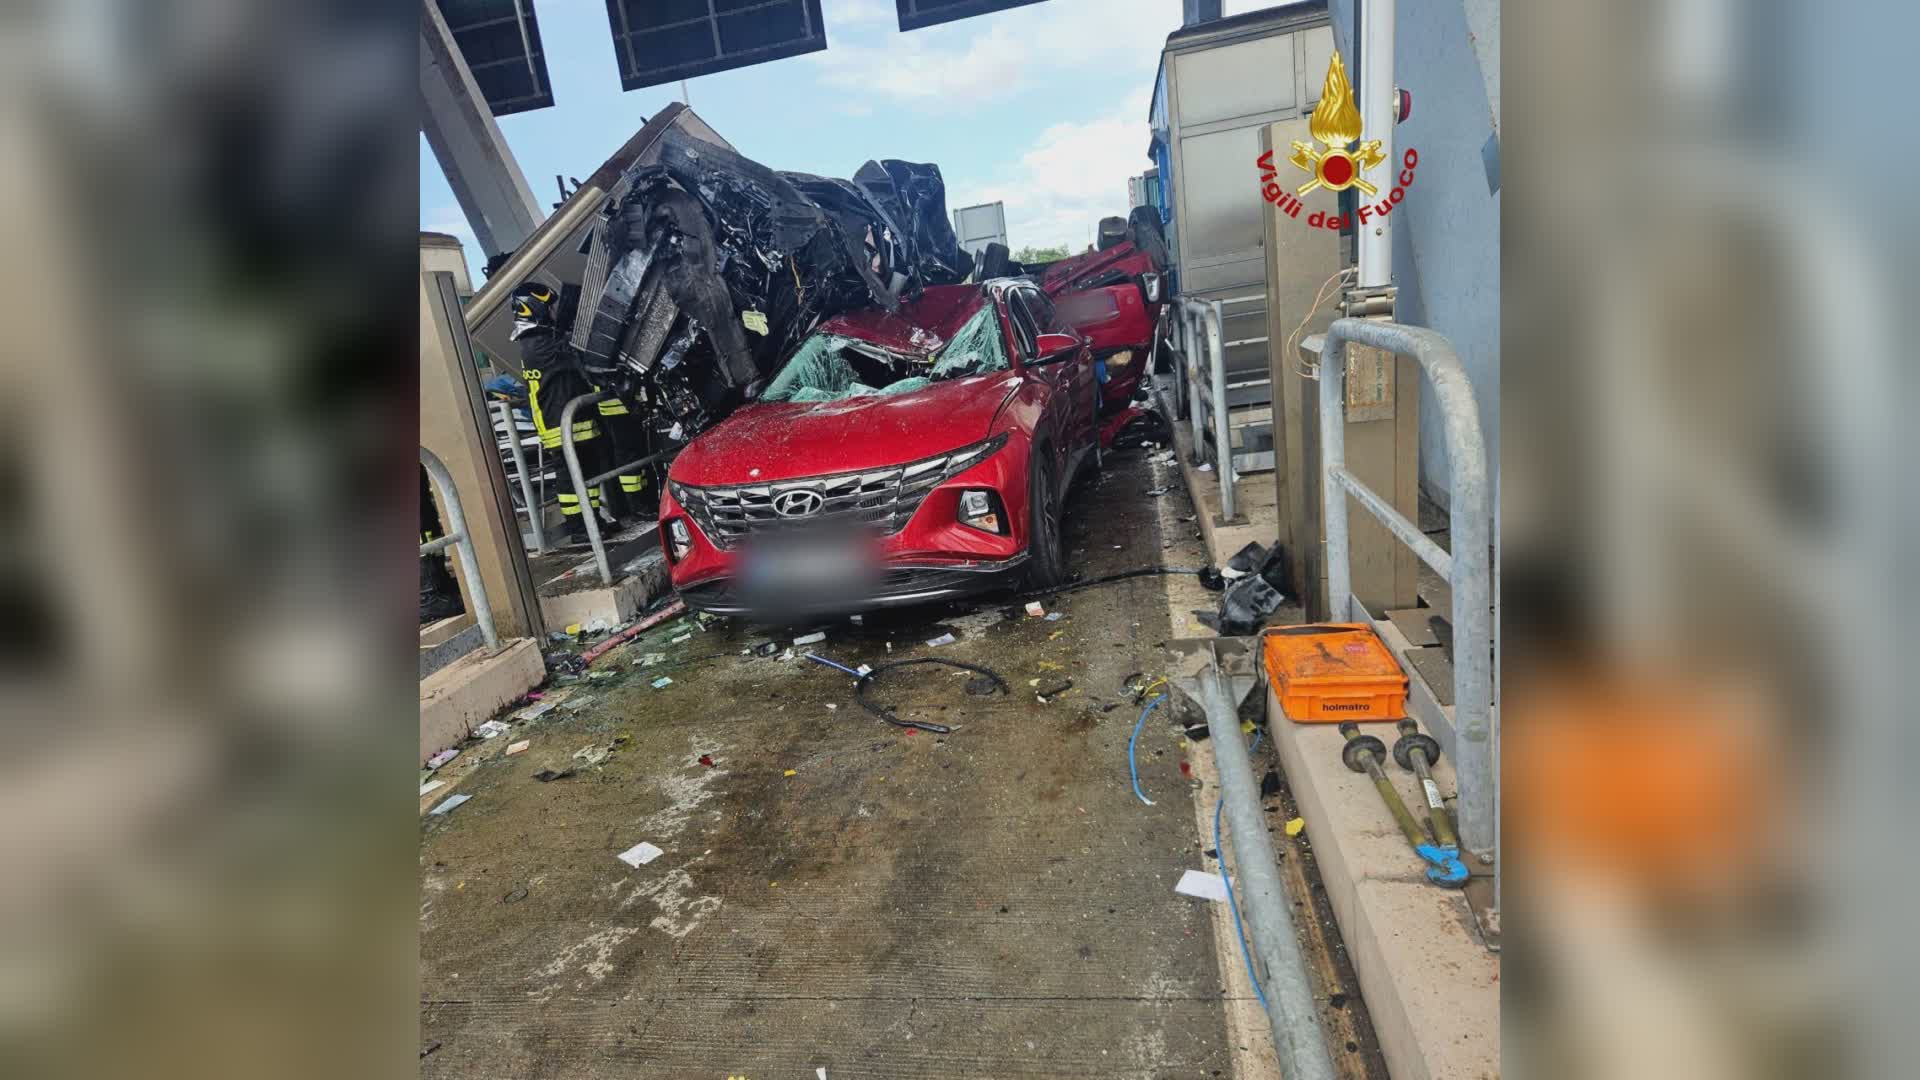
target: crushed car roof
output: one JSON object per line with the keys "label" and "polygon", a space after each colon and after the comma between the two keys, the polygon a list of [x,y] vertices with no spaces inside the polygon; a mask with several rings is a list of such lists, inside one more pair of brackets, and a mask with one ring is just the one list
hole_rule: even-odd
{"label": "crushed car roof", "polygon": [[843,313],[823,322],[818,329],[822,332],[858,338],[900,352],[916,355],[929,355],[938,349],[960,329],[986,303],[986,293],[978,284],[927,286],[918,299],[902,304],[896,312],[866,309]]}

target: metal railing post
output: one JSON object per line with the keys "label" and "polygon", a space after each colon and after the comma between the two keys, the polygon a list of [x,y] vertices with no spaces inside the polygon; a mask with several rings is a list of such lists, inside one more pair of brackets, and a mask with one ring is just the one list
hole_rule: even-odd
{"label": "metal railing post", "polygon": [[446,514],[445,535],[420,546],[423,558],[453,546],[460,561],[462,578],[466,582],[475,620],[481,631],[487,648],[496,649],[500,643],[477,559],[473,551],[459,494],[445,465],[433,452],[423,446],[420,451],[422,464],[440,496]]}
{"label": "metal railing post", "polygon": [[533,553],[537,554],[545,551],[545,545],[541,517],[542,506],[535,499],[516,420],[510,403],[496,400],[504,424],[519,485],[528,517],[533,539]]}
{"label": "metal railing post", "polygon": [[604,584],[610,588],[614,581],[597,520],[597,510],[589,493],[589,486],[581,466],[573,437],[575,413],[580,406],[599,402],[608,395],[602,392],[590,392],[569,400],[563,408],[560,420],[563,455],[576,493],[598,572]]}
{"label": "metal railing post", "polygon": [[1188,306],[1188,300],[1181,301],[1181,314],[1186,345],[1185,353],[1186,375],[1188,381],[1189,417],[1192,429],[1191,451],[1195,465],[1205,460],[1205,448],[1206,412],[1209,407],[1200,385],[1201,340],[1195,326],[1195,316]]}
{"label": "metal railing post", "polygon": [[1230,403],[1228,398],[1222,301],[1215,299],[1208,303],[1206,311],[1206,331],[1210,353],[1210,378],[1215,405],[1213,420],[1215,447],[1215,465],[1220,481],[1223,518],[1230,521],[1236,518]]}
{"label": "metal railing post", "polygon": [[1259,959],[1253,974],[1261,985],[1282,1076],[1289,1080],[1332,1080],[1334,1070],[1293,923],[1291,902],[1280,877],[1249,749],[1245,745],[1236,698],[1216,651],[1212,664],[1200,670],[1192,680],[1180,679],[1175,684],[1198,700],[1205,713],[1218,776],[1221,809],[1229,825],[1238,891],[1254,955]]}
{"label": "metal railing post", "polygon": [[[1323,508],[1326,529],[1329,608],[1336,620],[1353,617],[1349,558],[1347,497],[1349,493],[1450,583],[1454,634],[1454,764],[1459,792],[1459,832],[1463,848],[1478,853],[1496,850],[1496,790],[1498,779],[1493,762],[1491,625],[1493,604],[1490,556],[1492,531],[1486,450],[1471,382],[1447,338],[1429,329],[1382,321],[1342,317],[1326,331],[1319,381]],[[1450,475],[1450,558],[1425,539],[1419,530],[1344,468],[1345,355],[1349,340],[1415,358],[1432,388],[1443,422]]]}

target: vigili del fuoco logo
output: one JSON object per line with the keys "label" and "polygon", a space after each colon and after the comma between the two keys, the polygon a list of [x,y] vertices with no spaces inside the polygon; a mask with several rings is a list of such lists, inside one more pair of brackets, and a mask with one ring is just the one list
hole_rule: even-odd
{"label": "vigili del fuoco logo", "polygon": [[[1397,182],[1385,193],[1365,176],[1385,161],[1380,140],[1360,141],[1363,123],[1341,58],[1337,50],[1332,56],[1319,102],[1310,116],[1309,133],[1324,149],[1295,140],[1288,161],[1311,178],[1291,192],[1279,182],[1272,151],[1261,154],[1256,163],[1261,172],[1263,197],[1280,212],[1297,219],[1305,207],[1298,197],[1320,188],[1335,192],[1353,188],[1369,199],[1356,207],[1357,225],[1387,214],[1404,199],[1406,188],[1412,184],[1419,155],[1411,147],[1404,152]],[[1316,211],[1307,220],[1309,226],[1339,230],[1353,223],[1339,215]]]}

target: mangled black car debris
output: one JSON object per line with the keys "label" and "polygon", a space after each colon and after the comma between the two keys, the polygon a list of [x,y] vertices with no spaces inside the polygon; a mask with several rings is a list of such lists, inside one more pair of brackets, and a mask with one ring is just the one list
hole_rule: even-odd
{"label": "mangled black car debris", "polygon": [[593,232],[570,342],[599,383],[628,400],[646,403],[658,431],[675,441],[686,440],[754,396],[782,358],[823,319],[845,311],[876,306],[890,311],[928,286],[963,281],[973,269],[973,261],[958,244],[947,216],[943,181],[937,166],[892,160],[867,162],[849,181],[774,170],[712,143],[673,130],[664,135],[658,162],[629,169],[612,191]]}

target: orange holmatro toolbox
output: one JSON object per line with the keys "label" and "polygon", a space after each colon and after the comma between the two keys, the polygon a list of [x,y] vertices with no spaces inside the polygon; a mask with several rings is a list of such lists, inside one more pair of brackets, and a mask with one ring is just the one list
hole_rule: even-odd
{"label": "orange holmatro toolbox", "polygon": [[1316,624],[1270,628],[1262,633],[1264,658],[1271,684],[1288,718],[1296,722],[1319,722],[1396,720],[1404,717],[1408,680],[1389,651],[1367,624]]}

